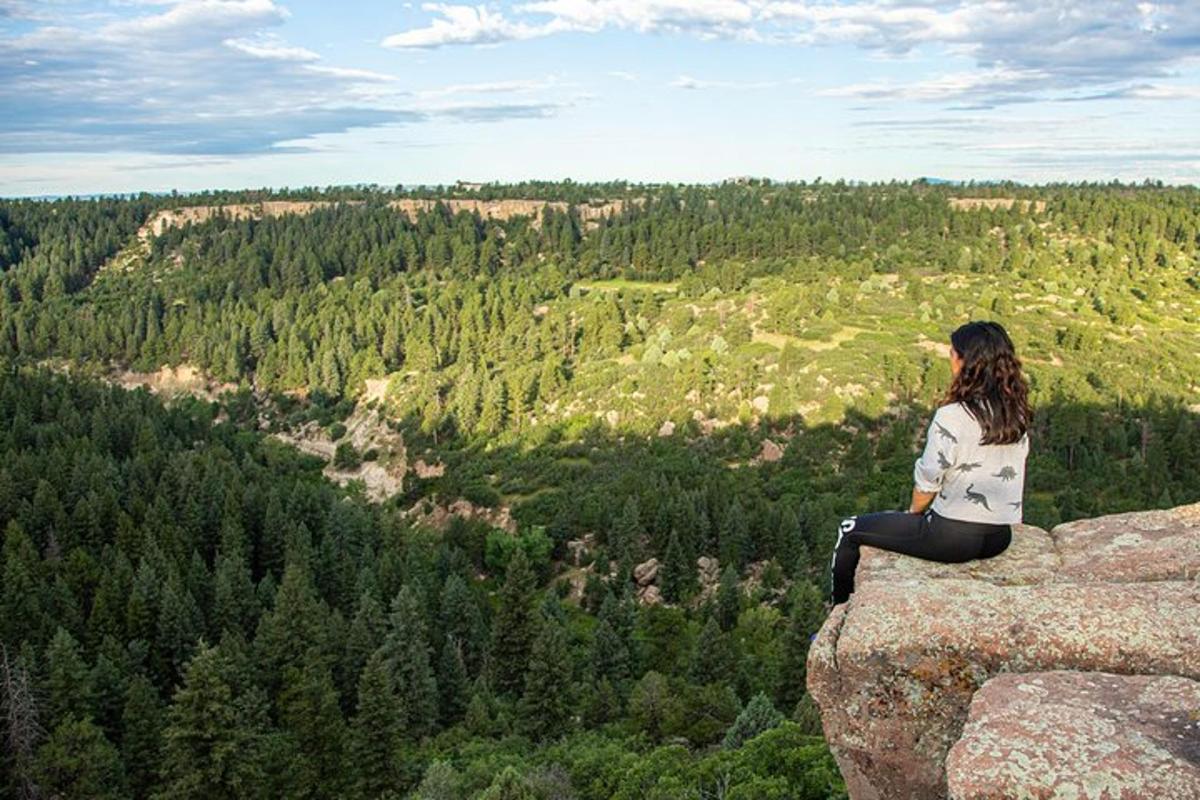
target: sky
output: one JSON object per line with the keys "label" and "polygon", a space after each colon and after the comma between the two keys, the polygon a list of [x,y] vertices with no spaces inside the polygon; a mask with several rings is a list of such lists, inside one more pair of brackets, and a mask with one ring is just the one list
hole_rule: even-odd
{"label": "sky", "polygon": [[641,0],[561,0],[476,4],[332,0],[0,0],[0,196],[372,184],[385,185],[547,179],[712,182],[743,175],[788,180],[1014,180],[1028,182],[1113,180],[1200,184],[1200,0],[1121,2],[1114,0]]}

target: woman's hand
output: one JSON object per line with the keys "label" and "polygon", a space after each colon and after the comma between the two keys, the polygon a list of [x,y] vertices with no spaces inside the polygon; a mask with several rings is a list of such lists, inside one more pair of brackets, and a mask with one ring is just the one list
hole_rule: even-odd
{"label": "woman's hand", "polygon": [[908,513],[917,514],[923,513],[936,497],[937,492],[923,492],[914,487]]}

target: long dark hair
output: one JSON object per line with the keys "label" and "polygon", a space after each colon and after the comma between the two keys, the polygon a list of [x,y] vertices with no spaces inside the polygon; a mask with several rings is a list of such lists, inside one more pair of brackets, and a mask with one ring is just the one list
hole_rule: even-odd
{"label": "long dark hair", "polygon": [[1018,442],[1026,433],[1032,420],[1032,411],[1028,399],[1028,386],[1009,335],[999,323],[987,321],[975,321],[962,325],[951,334],[951,344],[963,363],[947,392],[945,402],[962,404],[981,426],[981,444],[1009,444]]}

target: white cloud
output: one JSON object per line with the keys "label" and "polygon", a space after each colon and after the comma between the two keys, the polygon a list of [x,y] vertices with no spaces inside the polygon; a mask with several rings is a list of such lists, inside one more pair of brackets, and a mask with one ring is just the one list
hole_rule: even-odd
{"label": "white cloud", "polygon": [[569,32],[598,32],[609,29],[763,42],[781,45],[851,45],[879,55],[897,56],[926,51],[974,61],[976,71],[927,79],[907,87],[869,84],[844,87],[842,94],[866,97],[970,102],[981,104],[1052,98],[1052,92],[1110,88],[1164,78],[1200,54],[1200,2],[1185,0],[1134,3],[1127,0],[705,0],[531,0],[502,11],[486,6],[431,4],[422,7],[435,15],[428,25],[389,36],[384,43],[394,47],[431,48],[457,44],[496,44]]}
{"label": "white cloud", "polygon": [[21,32],[0,31],[0,108],[0,153],[69,152],[122,152],[229,156],[312,148],[313,137],[364,127],[425,122],[439,115],[452,120],[481,121],[550,115],[560,107],[533,97],[522,103],[475,102],[444,109],[426,108],[403,88],[397,75],[325,62],[318,53],[288,42],[275,32],[289,14],[272,0],[176,0],[172,2],[140,2],[97,17],[55,16]]}
{"label": "white cloud", "polygon": [[430,89],[420,90],[415,93],[418,97],[431,98],[453,95],[478,94],[527,93],[552,89],[562,85],[556,77],[551,76],[546,78],[455,84]]}
{"label": "white cloud", "polygon": [[442,18],[434,18],[427,27],[419,28],[388,36],[382,42],[384,47],[403,49],[426,49],[449,45],[483,45],[531,38],[547,35],[556,31],[558,27],[549,25],[535,26],[511,21],[498,12],[491,11],[484,5],[474,6],[427,3],[422,6],[423,10],[440,14]]}
{"label": "white cloud", "polygon": [[689,90],[727,89],[738,90],[751,90],[775,88],[802,83],[802,79],[794,78],[779,80],[747,81],[713,80],[698,79],[684,74],[669,82],[671,87]]}
{"label": "white cloud", "polygon": [[321,58],[317,53],[302,47],[291,46],[274,39],[263,38],[258,40],[240,39],[226,39],[223,43],[228,47],[254,57],[273,60],[303,62],[317,61]]}

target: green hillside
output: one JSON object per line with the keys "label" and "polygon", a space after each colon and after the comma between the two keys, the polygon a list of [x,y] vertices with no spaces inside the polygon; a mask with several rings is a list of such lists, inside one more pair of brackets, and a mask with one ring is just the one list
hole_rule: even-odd
{"label": "green hillside", "polygon": [[[12,716],[0,783],[71,797],[705,798],[831,798],[844,792],[803,687],[808,638],[823,620],[829,551],[841,516],[906,504],[916,449],[948,380],[947,334],[967,319],[997,319],[1011,332],[1031,382],[1035,412],[1025,522],[1042,526],[1096,514],[1200,501],[1200,190],[1143,185],[1008,186],[781,184],[708,186],[537,184],[402,193],[374,188],[0,204],[0,508],[4,679],[30,688],[29,714]],[[169,400],[106,385],[135,385],[167,365],[201,376],[201,397]],[[500,220],[449,203],[516,199],[558,203]],[[208,204],[227,208],[153,233],[147,221]],[[445,200],[411,216],[394,203]],[[264,199],[298,204],[278,214],[262,211]]]}

